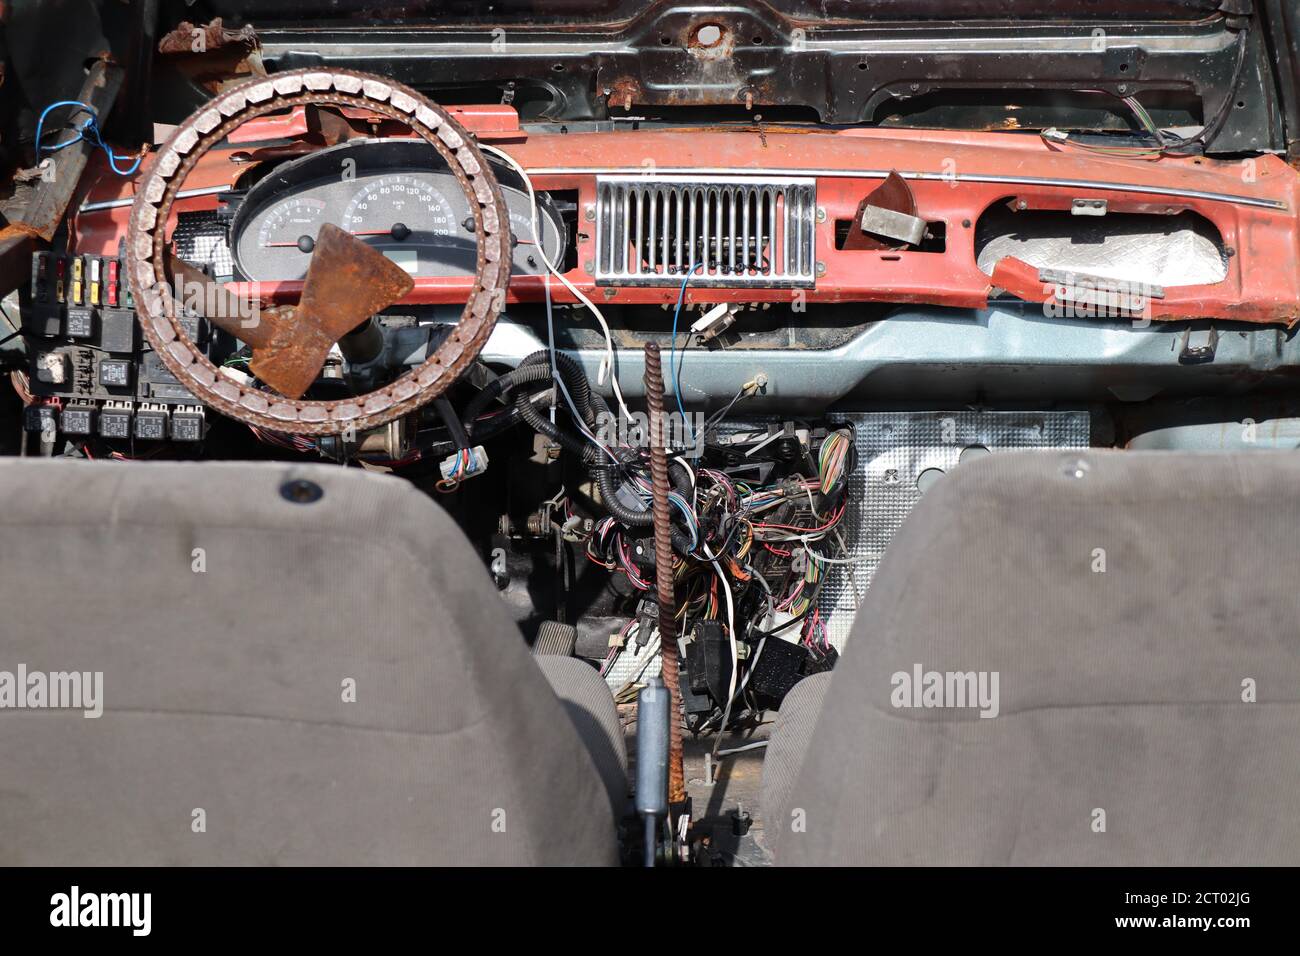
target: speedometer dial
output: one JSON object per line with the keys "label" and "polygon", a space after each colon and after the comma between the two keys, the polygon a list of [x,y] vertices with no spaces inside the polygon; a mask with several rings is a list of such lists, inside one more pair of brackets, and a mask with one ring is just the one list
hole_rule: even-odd
{"label": "speedometer dial", "polygon": [[363,184],[349,202],[342,219],[343,228],[371,243],[401,266],[414,274],[420,274],[421,253],[436,252],[436,246],[463,243],[452,204],[445,195],[425,178],[415,174],[395,173],[371,179]]}

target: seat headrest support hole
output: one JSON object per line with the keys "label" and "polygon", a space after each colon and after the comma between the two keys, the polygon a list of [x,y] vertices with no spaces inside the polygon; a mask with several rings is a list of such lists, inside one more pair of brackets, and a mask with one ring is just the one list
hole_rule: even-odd
{"label": "seat headrest support hole", "polygon": [[321,499],[324,493],[322,488],[314,482],[301,479],[288,481],[281,485],[280,490],[281,496],[291,502],[299,504],[308,504],[313,503]]}

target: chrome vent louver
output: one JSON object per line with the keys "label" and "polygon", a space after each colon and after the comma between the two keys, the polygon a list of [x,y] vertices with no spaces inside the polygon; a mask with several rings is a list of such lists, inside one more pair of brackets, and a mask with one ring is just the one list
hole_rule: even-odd
{"label": "chrome vent louver", "polygon": [[652,176],[600,176],[597,185],[597,256],[595,275],[598,285],[677,286],[695,266],[690,285],[701,287],[811,287],[815,280],[815,237],[816,201],[814,178]]}

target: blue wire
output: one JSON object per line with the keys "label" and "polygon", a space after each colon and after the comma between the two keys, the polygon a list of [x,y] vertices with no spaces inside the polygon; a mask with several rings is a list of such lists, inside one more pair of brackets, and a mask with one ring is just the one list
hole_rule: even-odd
{"label": "blue wire", "polygon": [[[688,284],[695,271],[703,267],[704,263],[702,262],[697,265],[693,265],[689,268],[681,286],[673,318],[670,343],[670,368],[672,375],[672,391],[688,437],[692,446],[696,445],[694,436],[685,412],[679,388],[679,381],[680,363],[676,358],[676,338],[680,313],[684,300],[684,295]],[[682,351],[682,360],[684,360],[685,346]]]}
{"label": "blue wire", "polygon": [[[42,151],[55,152],[84,141],[90,142],[93,147],[102,149],[105,153],[112,171],[120,176],[131,176],[138,170],[144,155],[143,149],[129,169],[120,169],[117,164],[120,159],[125,161],[126,157],[119,157],[103,140],[98,124],[96,111],[93,107],[80,101],[64,100],[50,104],[42,112],[38,120],[35,139],[38,155]],[[61,107],[77,107],[89,114],[71,139],[51,145],[42,145],[44,122],[51,111]]]}

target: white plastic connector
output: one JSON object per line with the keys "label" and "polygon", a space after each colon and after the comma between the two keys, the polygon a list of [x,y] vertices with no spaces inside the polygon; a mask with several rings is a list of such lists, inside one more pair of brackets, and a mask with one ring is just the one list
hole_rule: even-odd
{"label": "white plastic connector", "polygon": [[484,447],[480,445],[467,450],[470,456],[468,462],[462,462],[462,455],[458,452],[439,462],[439,469],[443,480],[459,482],[483,473],[488,467],[489,459]]}

